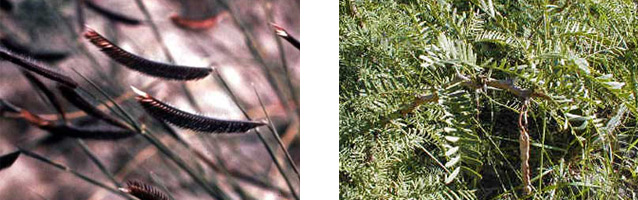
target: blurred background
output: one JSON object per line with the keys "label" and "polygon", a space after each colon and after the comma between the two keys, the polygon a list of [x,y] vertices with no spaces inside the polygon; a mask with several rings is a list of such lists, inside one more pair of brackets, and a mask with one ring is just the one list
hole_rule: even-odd
{"label": "blurred background", "polygon": [[[177,141],[162,124],[144,112],[136,102],[129,86],[134,86],[163,101],[185,110],[223,119],[246,120],[239,106],[254,120],[268,120],[254,90],[259,94],[279,136],[295,164],[299,167],[299,50],[284,40],[277,37],[270,23],[274,23],[284,28],[290,35],[299,38],[299,0],[219,0],[68,0],[1,0],[0,13],[0,39],[3,46],[30,55],[43,55],[40,60],[77,80],[96,106],[109,100],[79,74],[87,77],[141,123],[199,174],[209,180],[216,178],[221,189],[233,199],[243,198],[242,192],[257,199],[293,199],[293,195],[255,131],[239,134],[217,134],[199,133],[170,126],[184,142]],[[116,141],[84,140],[56,137],[22,120],[2,117],[0,121],[0,155],[22,147],[114,188],[115,184],[96,164],[82,148],[82,141],[119,184],[132,180],[139,180],[166,190],[176,199],[212,199],[192,178],[140,135]],[[13,166],[0,172],[0,199],[125,199],[118,195],[89,183],[77,176],[27,156],[21,156]],[[201,80],[183,82],[163,80],[138,73],[112,61],[82,37],[83,24],[87,25],[127,51],[151,60],[182,65],[214,68],[215,72]],[[0,60],[0,98],[48,119],[56,120],[59,115],[37,88],[25,78],[18,67],[12,63]],[[257,128],[275,153],[294,190],[298,193],[299,179],[286,158],[275,137],[267,127]],[[70,123],[80,125],[100,123],[62,99],[62,104]],[[128,24],[111,17],[103,9],[140,21],[140,24]],[[40,78],[52,91],[56,91],[54,82]],[[231,10],[223,6],[226,1]],[[190,21],[201,22],[193,25]]]}

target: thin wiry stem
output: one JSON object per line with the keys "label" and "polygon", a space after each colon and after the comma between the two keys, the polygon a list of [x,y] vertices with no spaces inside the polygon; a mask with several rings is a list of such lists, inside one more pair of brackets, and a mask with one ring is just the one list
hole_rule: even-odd
{"label": "thin wiry stem", "polygon": [[146,140],[150,142],[153,145],[171,160],[175,163],[190,176],[210,195],[215,198],[224,199],[228,199],[228,196],[216,185],[217,181],[215,178],[210,181],[214,184],[212,185],[208,185],[206,180],[203,179],[201,175],[196,173],[178,156],[173,153],[169,148],[156,138],[150,134],[147,130],[143,130],[141,126],[135,121],[131,115],[127,112],[109,95],[104,91],[97,85],[76,71],[80,75],[107,98],[111,101],[111,103],[121,111],[132,124],[131,124],[137,132],[142,134]]}
{"label": "thin wiry stem", "polygon": [[89,183],[99,187],[107,190],[113,193],[128,199],[128,198],[132,198],[130,196],[106,185],[98,181],[80,173],[62,164],[52,161],[45,157],[35,153],[23,148],[18,147],[20,151],[21,152],[26,156],[33,158],[42,162],[49,165],[72,174],[73,175]]}
{"label": "thin wiry stem", "polygon": [[80,35],[76,31],[72,23],[66,18],[62,15],[58,8],[50,4],[51,1],[43,0],[39,0],[45,4],[48,8],[53,10],[54,16],[57,20],[63,22],[63,24],[66,28],[68,33],[71,39],[66,41],[67,43],[72,44],[76,51],[80,51],[89,61],[94,70],[93,71],[104,81],[111,84],[111,89],[117,90],[122,90],[119,85],[114,83],[112,79],[108,78],[108,76],[104,73],[103,66],[98,61],[89,51],[86,47],[84,43],[76,39]]}
{"label": "thin wiry stem", "polygon": [[151,27],[153,34],[157,41],[160,45],[166,57],[170,63],[175,63],[175,62],[174,58],[170,52],[169,48],[167,46],[164,42],[162,37],[157,26],[154,22],[152,16],[145,5],[141,0],[135,0],[135,2],[138,7],[142,12],[145,18],[148,22]]}
{"label": "thin wiry stem", "polygon": [[[231,175],[226,167],[226,165],[224,159],[220,156],[221,152],[221,150],[218,145],[214,142],[210,142],[210,144],[213,148],[213,150],[217,153],[213,153],[219,163],[219,168],[220,170],[224,175],[228,177],[228,181],[229,181],[232,187],[239,195],[242,199],[247,199],[251,200],[255,198],[251,196],[236,182],[236,181],[232,175]],[[203,136],[200,135],[200,139],[204,140]]]}
{"label": "thin wiry stem", "polygon": [[58,113],[61,119],[66,122],[67,121],[64,109],[62,107],[57,97],[52,91],[47,88],[45,84],[36,77],[29,72],[23,70],[22,72],[23,74],[29,81],[33,86],[45,95],[46,99],[45,101],[49,102],[56,110]]}
{"label": "thin wiry stem", "polygon": [[[253,37],[250,33],[248,28],[240,19],[227,0],[220,0],[221,5],[230,12],[233,21],[239,28],[242,32],[247,45],[251,53],[255,58],[260,65],[270,84],[274,89],[280,101],[284,106],[283,107],[290,113],[296,114],[296,112],[292,111],[289,105],[284,102],[286,102],[286,98],[282,91],[278,89],[278,85],[276,80],[273,75],[271,70],[268,69],[268,65],[265,61]],[[298,105],[293,106],[297,107]]]}
{"label": "thin wiry stem", "polygon": [[295,199],[299,200],[299,197],[295,191],[290,179],[289,178],[287,174],[285,173],[283,168],[276,157],[276,156],[273,150],[268,144],[266,140],[262,134],[258,130],[254,130],[267,150],[270,156],[275,163],[278,170],[282,175],[284,179]]}
{"label": "thin wiry stem", "polygon": [[176,200],[172,195],[168,189],[164,184],[160,182],[160,178],[153,172],[150,172],[151,179],[152,179],[154,183],[160,186],[160,187],[165,193],[170,200]]}
{"label": "thin wiry stem", "polygon": [[276,139],[280,147],[284,153],[286,157],[288,162],[293,169],[296,174],[298,174],[297,175],[299,179],[300,175],[298,168],[295,164],[287,149],[279,136],[279,134],[272,121],[267,111],[266,110],[262,100],[256,89],[253,84],[253,89],[256,95],[264,113],[267,118],[268,121],[270,126],[269,127],[270,131]]}
{"label": "thin wiry stem", "polygon": [[[286,196],[291,196],[288,192],[278,187],[270,185],[268,182],[263,180],[258,177],[244,173],[241,171],[234,169],[226,169],[232,177],[253,185],[264,189],[271,190],[275,191]],[[178,135],[172,128],[162,121],[159,122],[165,124],[164,128],[175,140],[193,153],[197,157],[211,168],[216,171],[222,171],[224,166],[219,166],[198,149],[194,148],[187,142]]]}
{"label": "thin wiry stem", "polygon": [[[146,20],[150,25],[154,36],[157,41],[160,45],[169,63],[176,63],[170,51],[167,46],[163,40],[161,35],[157,26],[153,20],[152,16],[146,7],[144,3],[140,0],[135,0],[136,4],[143,14]],[[187,99],[192,106],[198,110],[201,110],[194,97],[190,91],[185,83],[181,83],[181,88],[185,95],[186,95]]]}
{"label": "thin wiry stem", "polygon": [[133,117],[126,112],[125,111],[117,102],[115,99],[114,99],[109,95],[100,87],[95,83],[74,69],[72,69],[72,70],[86,81],[94,88],[97,90],[112,103],[112,105],[116,107],[120,112],[124,114],[126,118],[137,132],[141,132],[141,129],[137,123],[133,118]]}
{"label": "thin wiry stem", "polygon": [[64,98],[65,98],[75,106],[90,115],[94,117],[102,120],[112,125],[117,126],[128,130],[129,126],[116,118],[109,115],[98,109],[90,103],[75,90],[75,89],[60,85],[58,89]]}
{"label": "thin wiry stem", "polygon": [[206,192],[210,194],[213,197],[219,199],[229,199],[225,192],[218,187],[216,178],[211,180],[212,184],[209,185],[202,175],[197,173],[188,166],[187,166],[185,161],[175,154],[166,146],[154,136],[147,131],[143,131],[142,134],[148,141],[154,145],[165,155],[175,163],[183,170],[189,174],[198,184],[204,188]]}
{"label": "thin wiry stem", "polygon": [[75,4],[76,14],[78,25],[78,32],[82,32],[83,28],[85,25],[85,15],[84,8],[85,0],[75,0]]}
{"label": "thin wiry stem", "polygon": [[86,7],[105,17],[110,20],[124,24],[131,25],[139,25],[143,23],[138,19],[121,14],[103,7],[99,5],[91,0],[84,0],[85,2]]}
{"label": "thin wiry stem", "polygon": [[[283,169],[279,163],[278,159],[265,139],[258,130],[254,130],[268,151],[269,154],[271,158],[276,165],[280,173],[283,177],[286,183],[289,188],[291,193],[295,199],[299,200],[299,197],[295,191],[293,186],[290,180],[283,170]],[[239,102],[237,97],[220,74],[216,71],[215,72],[223,86],[230,95],[233,100],[233,101],[247,119],[249,120],[251,119],[243,107],[238,104],[238,102]]]}
{"label": "thin wiry stem", "polygon": [[[282,67],[284,71],[287,82],[288,87],[292,95],[294,101],[296,105],[300,105],[299,98],[299,97],[297,93],[292,84],[290,71],[288,67],[285,50],[282,43],[277,37],[276,30],[274,35],[273,33],[274,40],[276,41],[276,42],[279,54],[281,59]],[[271,22],[274,21],[273,13],[273,9],[269,6],[263,5],[267,3],[262,3],[262,6],[266,11],[267,20]],[[279,27],[272,23],[271,24],[274,28]],[[297,115],[299,115],[299,110],[297,110]]]}
{"label": "thin wiry stem", "polygon": [[[117,188],[121,187],[121,184],[116,180],[114,176],[104,165],[99,159],[91,150],[82,139],[76,139],[76,141],[82,149],[83,151],[90,159],[99,169]],[[129,197],[126,199],[133,200],[133,198]]]}
{"label": "thin wiry stem", "polygon": [[90,159],[99,169],[105,175],[106,175],[113,184],[118,187],[121,187],[121,184],[115,179],[113,175],[104,165],[99,159],[86,144],[83,139],[76,139],[76,141],[83,151]]}

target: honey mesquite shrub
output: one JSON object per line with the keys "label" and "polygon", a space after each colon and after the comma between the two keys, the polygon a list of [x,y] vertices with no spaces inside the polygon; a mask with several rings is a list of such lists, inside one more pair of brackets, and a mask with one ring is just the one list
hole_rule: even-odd
{"label": "honey mesquite shrub", "polygon": [[635,97],[638,85],[635,74],[637,65],[636,49],[638,32],[637,2],[633,1],[588,1],[584,0],[536,1],[477,0],[465,1],[439,0],[373,1],[341,0],[340,5],[340,165],[339,169],[340,197],[344,199],[388,199],[392,198],[445,199],[503,199],[536,198],[631,199],[637,196],[636,119],[638,101]]}

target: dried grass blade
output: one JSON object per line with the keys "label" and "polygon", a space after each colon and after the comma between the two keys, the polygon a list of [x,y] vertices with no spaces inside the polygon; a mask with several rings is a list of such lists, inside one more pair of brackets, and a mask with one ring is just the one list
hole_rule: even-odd
{"label": "dried grass blade", "polygon": [[227,11],[223,11],[215,15],[205,19],[195,20],[197,19],[190,19],[184,18],[174,13],[171,17],[170,15],[170,20],[177,26],[186,29],[198,31],[204,30],[212,28],[216,25],[226,17],[228,16],[228,12]]}

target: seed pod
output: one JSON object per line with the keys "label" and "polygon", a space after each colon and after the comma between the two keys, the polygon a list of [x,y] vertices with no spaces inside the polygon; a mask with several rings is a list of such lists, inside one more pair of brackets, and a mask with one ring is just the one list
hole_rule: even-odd
{"label": "seed pod", "polygon": [[89,40],[105,54],[112,59],[125,66],[131,69],[150,76],[172,80],[194,80],[203,78],[207,76],[211,73],[212,69],[210,68],[195,67],[176,65],[152,61],[138,56],[124,50],[114,44],[90,28],[87,28],[84,34],[84,37]]}
{"label": "seed pod", "polygon": [[0,47],[0,58],[11,62],[25,69],[40,75],[47,78],[66,85],[72,88],[76,88],[78,85],[74,80],[67,76],[50,67],[26,57],[17,54],[3,47]]}
{"label": "seed pod", "polygon": [[134,87],[130,87],[139,95],[136,98],[140,104],[151,116],[179,127],[196,131],[216,133],[234,133],[245,132],[249,130],[266,124],[261,122],[232,120],[223,120],[191,113],[183,111],[156,99],[148,94],[141,91]]}
{"label": "seed pod", "polygon": [[144,183],[137,181],[128,181],[127,183],[127,187],[125,188],[120,188],[118,189],[122,191],[132,195],[140,199],[141,200],[167,200],[169,199],[166,194],[165,194],[158,189],[154,188],[154,187]]}

